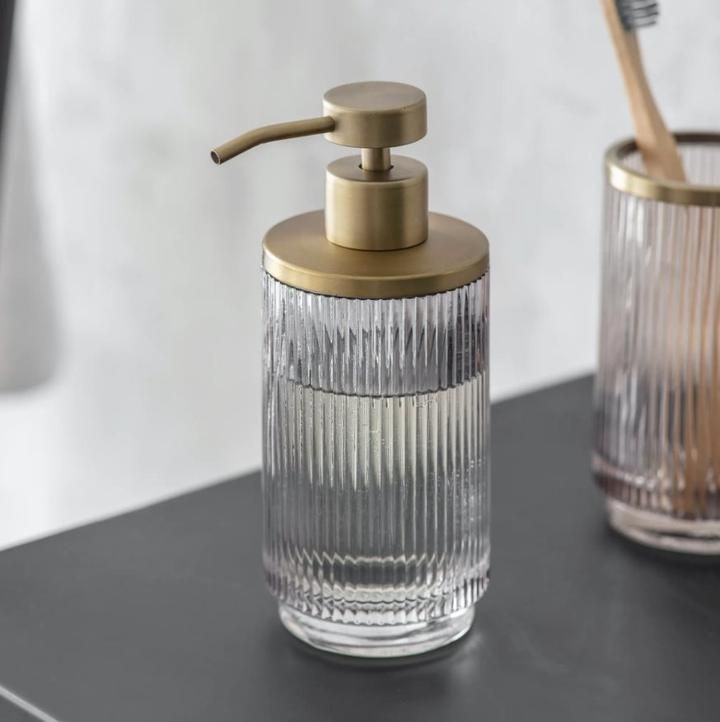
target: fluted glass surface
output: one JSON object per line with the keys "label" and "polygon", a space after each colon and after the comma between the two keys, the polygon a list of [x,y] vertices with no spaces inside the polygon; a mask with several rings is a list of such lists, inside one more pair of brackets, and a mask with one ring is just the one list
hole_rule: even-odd
{"label": "fluted glass surface", "polygon": [[[718,494],[720,464],[720,208],[658,202],[634,196],[606,186],[602,265],[602,290],[599,367],[595,387],[595,440],[594,473],[603,490],[617,504],[611,505],[611,519],[641,541],[681,549],[689,539],[688,551],[719,550],[720,498]],[[688,176],[694,183],[713,184],[720,182],[720,145],[696,145],[681,147]],[[643,168],[636,152],[624,161],[630,168]]]}
{"label": "fluted glass surface", "polygon": [[285,286],[266,274],[264,280],[265,337],[264,348],[264,564],[270,588],[284,605],[304,615],[348,625],[402,625],[430,621],[468,609],[481,596],[487,582],[489,549],[487,318],[488,288],[486,277],[452,292],[413,298],[386,300],[345,299],[316,295]]}

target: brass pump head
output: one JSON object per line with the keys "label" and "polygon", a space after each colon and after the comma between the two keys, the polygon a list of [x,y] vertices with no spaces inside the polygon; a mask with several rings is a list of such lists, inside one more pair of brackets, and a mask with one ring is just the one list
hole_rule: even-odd
{"label": "brass pump head", "polygon": [[360,155],[337,159],[327,166],[326,211],[313,211],[290,218],[269,229],[263,241],[263,266],[266,273],[284,284],[311,293],[360,299],[413,297],[445,291],[470,283],[483,275],[488,269],[488,242],[477,228],[452,217],[428,212],[427,168],[417,160],[391,155],[390,148],[415,142],[426,135],[426,94],[412,86],[391,82],[365,82],[338,86],[324,95],[324,114],[320,117],[257,128],[212,150],[211,159],[218,165],[260,144],[282,139],[322,133],[332,143],[361,149]]}
{"label": "brass pump head", "polygon": [[211,150],[211,159],[220,164],[260,144],[276,140],[324,133],[327,140],[337,144],[361,149],[360,157],[345,157],[332,162],[327,169],[325,229],[328,241],[349,248],[381,251],[411,247],[424,242],[428,234],[428,206],[427,169],[419,161],[401,157],[391,158],[390,148],[408,144],[423,138],[427,131],[426,95],[420,90],[410,85],[392,82],[361,82],[336,87],[325,94],[323,102],[324,116],[262,127],[248,132]]}

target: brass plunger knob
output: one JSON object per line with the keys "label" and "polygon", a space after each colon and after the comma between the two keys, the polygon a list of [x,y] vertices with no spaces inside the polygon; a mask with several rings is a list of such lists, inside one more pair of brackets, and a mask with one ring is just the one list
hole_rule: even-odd
{"label": "brass plunger knob", "polygon": [[333,118],[335,122],[335,127],[324,135],[327,140],[340,145],[359,148],[387,148],[409,144],[418,141],[426,135],[427,129],[426,95],[423,91],[413,86],[395,82],[370,81],[343,85],[329,90],[324,96],[323,102],[324,114]]}

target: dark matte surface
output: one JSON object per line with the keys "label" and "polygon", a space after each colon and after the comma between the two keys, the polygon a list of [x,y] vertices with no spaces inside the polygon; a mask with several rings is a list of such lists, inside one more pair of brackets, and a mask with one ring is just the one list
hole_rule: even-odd
{"label": "dark matte surface", "polygon": [[493,408],[493,577],[470,636],[448,652],[410,664],[353,662],[313,652],[292,639],[279,625],[273,601],[264,589],[260,564],[260,498],[257,474],[0,554],[0,684],[65,722],[190,721],[456,720],[717,721],[720,715],[720,573],[717,566],[662,557],[629,544],[606,530],[600,495],[592,487],[588,467],[590,428],[590,380],[583,379],[503,403]]}

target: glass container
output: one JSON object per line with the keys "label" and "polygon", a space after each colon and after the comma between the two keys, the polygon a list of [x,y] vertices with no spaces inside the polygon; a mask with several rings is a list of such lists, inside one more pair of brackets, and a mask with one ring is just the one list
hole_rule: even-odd
{"label": "glass container", "polygon": [[346,654],[366,656],[399,656],[427,651],[460,637],[472,624],[473,606],[486,589],[489,566],[488,387],[488,275],[452,291],[398,299],[364,299],[323,296],[288,286],[264,274],[264,565],[269,586],[280,602],[280,619],[293,634],[317,647]]}
{"label": "glass container", "polygon": [[718,490],[720,467],[720,133],[686,133],[676,135],[689,183],[657,180],[646,176],[638,149],[630,140],[614,146],[607,152],[602,265],[599,364],[594,393],[595,430],[593,464],[595,478],[606,495],[609,520],[614,528],[634,540],[665,549],[702,554],[720,554],[720,498]]}

